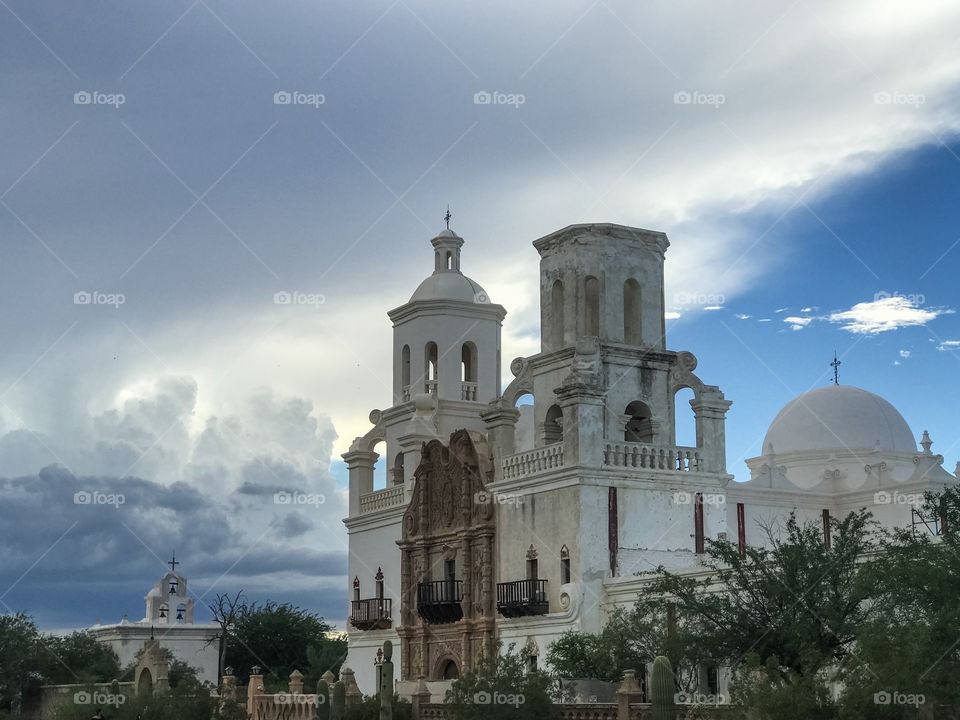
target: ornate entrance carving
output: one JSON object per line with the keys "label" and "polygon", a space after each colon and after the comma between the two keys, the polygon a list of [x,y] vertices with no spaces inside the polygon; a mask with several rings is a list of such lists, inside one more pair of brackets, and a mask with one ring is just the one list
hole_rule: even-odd
{"label": "ornate entrance carving", "polygon": [[401,639],[402,678],[415,681],[421,674],[429,680],[442,680],[452,662],[459,674],[469,670],[492,645],[494,636],[493,567],[495,530],[495,505],[485,486],[494,477],[489,445],[482,433],[460,429],[451,435],[448,446],[435,439],[423,445],[420,463],[415,472],[413,495],[403,518],[401,548],[401,626],[396,629]]}

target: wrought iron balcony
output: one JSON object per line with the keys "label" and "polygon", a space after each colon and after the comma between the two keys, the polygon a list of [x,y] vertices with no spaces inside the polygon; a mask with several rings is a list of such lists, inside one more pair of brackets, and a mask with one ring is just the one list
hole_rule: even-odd
{"label": "wrought iron balcony", "polygon": [[456,622],[464,617],[461,604],[463,593],[463,582],[458,580],[420,582],[417,587],[417,611],[420,617],[428,623],[437,624]]}
{"label": "wrought iron balcony", "polygon": [[350,622],[352,626],[359,630],[385,629],[392,627],[392,599],[386,598],[372,598],[351,601],[351,613]]}
{"label": "wrought iron balcony", "polygon": [[497,611],[505,617],[515,617],[548,614],[549,606],[546,587],[547,581],[538,579],[529,579],[517,581],[497,583]]}

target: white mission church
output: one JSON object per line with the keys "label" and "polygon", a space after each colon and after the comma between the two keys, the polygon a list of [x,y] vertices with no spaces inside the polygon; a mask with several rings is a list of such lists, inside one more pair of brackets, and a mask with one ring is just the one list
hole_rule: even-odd
{"label": "white mission church", "polygon": [[[501,327],[506,311],[460,270],[463,239],[447,228],[432,240],[435,267],[406,303],[388,313],[394,329],[393,406],[369,414],[373,427],[343,455],[349,467],[349,654],[347,661],[364,693],[375,692],[373,657],[386,638],[398,648],[401,682],[425,678],[433,690],[467,670],[496,638],[524,650],[532,667],[559,635],[568,630],[598,631],[613,606],[632,606],[646,572],[659,566],[697,573],[706,537],[759,545],[765,542],[764,529],[796,510],[801,520],[828,520],[867,506],[884,526],[908,526],[918,518],[902,497],[955,483],[924,431],[918,452],[916,435],[891,403],[866,390],[834,384],[799,396],[781,410],[768,429],[759,457],[748,460],[749,480],[736,482],[726,466],[725,417],[732,401],[698,376],[693,353],[668,349],[665,342],[664,259],[669,243],[664,233],[610,224],[568,226],[533,242],[540,255],[541,352],[511,362],[512,381],[501,382]],[[681,389],[692,389],[697,445],[677,446],[675,429],[676,395]],[[389,478],[385,488],[373,488],[377,446],[384,449]]]}

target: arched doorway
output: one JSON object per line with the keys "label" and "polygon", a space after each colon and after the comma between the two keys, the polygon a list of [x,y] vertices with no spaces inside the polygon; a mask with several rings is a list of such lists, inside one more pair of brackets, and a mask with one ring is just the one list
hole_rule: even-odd
{"label": "arched doorway", "polygon": [[454,680],[460,678],[459,669],[455,661],[451,659],[446,661],[442,666],[440,677],[444,680]]}
{"label": "arched doorway", "polygon": [[136,688],[136,692],[137,696],[151,696],[153,693],[153,682],[151,673],[148,668],[144,668],[141,672],[137,681]]}

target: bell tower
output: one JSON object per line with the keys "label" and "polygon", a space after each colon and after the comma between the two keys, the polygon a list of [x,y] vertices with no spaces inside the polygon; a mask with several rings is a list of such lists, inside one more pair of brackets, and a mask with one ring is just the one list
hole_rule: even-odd
{"label": "bell tower", "polygon": [[461,272],[461,250],[465,241],[448,227],[431,240],[434,257],[434,271],[420,285],[407,303],[389,312],[394,328],[394,394],[400,402],[410,402],[419,394],[430,394],[440,401],[487,403],[498,395],[500,384],[500,359],[501,325],[506,312],[502,306],[491,303],[483,288]]}
{"label": "bell tower", "polygon": [[535,241],[534,245],[541,257],[541,309],[542,351],[547,352],[575,344],[578,339],[597,336],[601,341],[660,350],[665,347],[664,306],[664,254],[670,243],[664,233],[610,224],[572,225]]}

